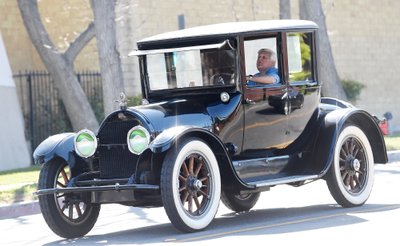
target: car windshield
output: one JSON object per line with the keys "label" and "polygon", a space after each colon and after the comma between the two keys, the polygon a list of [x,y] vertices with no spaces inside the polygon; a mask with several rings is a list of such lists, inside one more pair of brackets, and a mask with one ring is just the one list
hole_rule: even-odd
{"label": "car windshield", "polygon": [[226,42],[218,48],[210,48],[210,46],[200,46],[185,50],[174,50],[162,53],[146,54],[146,59],[147,77],[149,84],[150,90],[159,90],[194,87],[204,87],[230,85],[235,84],[236,56],[236,51]]}

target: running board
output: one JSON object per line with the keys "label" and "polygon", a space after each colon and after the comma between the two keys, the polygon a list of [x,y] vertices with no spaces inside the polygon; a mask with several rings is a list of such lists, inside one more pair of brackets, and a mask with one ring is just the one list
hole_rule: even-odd
{"label": "running board", "polygon": [[309,180],[313,180],[319,177],[317,176],[319,175],[293,175],[295,176],[290,176],[286,177],[273,179],[264,181],[266,180],[251,182],[247,183],[250,185],[254,185],[257,188],[266,187],[283,184],[287,184],[291,183],[304,181]]}

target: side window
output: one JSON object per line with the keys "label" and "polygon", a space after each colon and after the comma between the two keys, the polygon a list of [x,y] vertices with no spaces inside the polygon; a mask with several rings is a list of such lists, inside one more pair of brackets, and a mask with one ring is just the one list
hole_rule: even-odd
{"label": "side window", "polygon": [[222,86],[230,86],[235,84],[236,58],[236,51],[230,42],[224,42],[222,48],[219,43],[217,48],[208,48],[200,49],[195,47],[192,49],[161,53],[150,53],[146,55],[146,60],[147,76],[151,90],[163,90],[180,88],[199,87]]}
{"label": "side window", "polygon": [[279,74],[277,48],[277,37],[269,37],[266,38],[247,40],[244,41],[244,47],[246,71],[246,78],[248,87],[255,86],[266,86],[270,84],[277,84],[281,82]]}
{"label": "side window", "polygon": [[308,81],[313,80],[312,62],[312,53],[311,55],[312,47],[312,33],[288,33],[287,37],[288,55],[289,77],[289,82],[294,83],[292,82]]}

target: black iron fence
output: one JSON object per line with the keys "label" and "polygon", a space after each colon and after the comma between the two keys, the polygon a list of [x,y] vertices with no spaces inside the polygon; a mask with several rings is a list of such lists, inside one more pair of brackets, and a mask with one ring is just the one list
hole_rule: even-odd
{"label": "black iron fence", "polygon": [[[72,131],[72,127],[64,106],[52,78],[48,72],[42,71],[27,71],[20,72],[14,76],[18,94],[24,119],[26,137],[30,144],[32,151],[38,146],[38,144],[49,136],[58,133]],[[78,79],[92,106],[99,121],[104,117],[103,108],[103,103],[101,77],[99,72],[90,71],[76,72]]]}

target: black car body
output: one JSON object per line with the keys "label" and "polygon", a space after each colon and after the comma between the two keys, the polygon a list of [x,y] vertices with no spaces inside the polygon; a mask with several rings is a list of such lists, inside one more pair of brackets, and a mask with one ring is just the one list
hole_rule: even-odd
{"label": "black car body", "polygon": [[[194,231],[206,228],[215,216],[220,199],[229,208],[237,212],[250,210],[256,203],[261,192],[281,184],[298,186],[317,179],[326,179],[330,192],[341,206],[358,206],[365,203],[372,189],[374,163],[387,163],[387,155],[381,132],[374,118],[367,112],[335,99],[320,99],[321,85],[318,79],[316,45],[317,26],[313,22],[289,20],[228,23],[193,28],[158,35],[138,41],[138,50],[132,53],[139,58],[144,104],[130,109],[122,101],[120,109],[106,117],[96,135],[88,130],[49,137],[34,152],[35,162],[43,165],[37,192],[45,221],[56,234],[68,238],[82,236],[89,232],[96,221],[102,203],[118,203],[130,206],[150,207],[163,206],[174,226],[183,231]],[[276,52],[280,83],[262,86],[248,86],[245,77],[254,68],[255,52],[266,45]]]}

